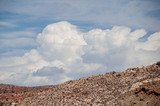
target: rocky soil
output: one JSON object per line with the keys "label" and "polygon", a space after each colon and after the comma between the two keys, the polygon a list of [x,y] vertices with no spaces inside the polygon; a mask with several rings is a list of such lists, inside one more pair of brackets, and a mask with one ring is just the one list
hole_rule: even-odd
{"label": "rocky soil", "polygon": [[[10,91],[4,92],[0,91],[0,97],[1,106],[14,105],[27,106],[160,106],[160,65],[159,63],[148,66],[139,68],[130,68],[125,71],[121,72],[112,72],[101,75],[92,76],[87,78],[82,78],[78,80],[69,81],[59,85],[44,87],[35,87],[29,88],[21,87],[26,90],[20,90],[16,91],[17,88]],[[12,98],[9,97],[8,100],[4,99],[3,95],[7,95],[5,94],[20,95],[23,97],[20,99],[14,99],[18,97],[16,96]]]}
{"label": "rocky soil", "polygon": [[22,101],[26,98],[31,97],[38,93],[39,92],[45,91],[53,87],[49,86],[47,86],[39,87],[41,86],[37,87],[24,87],[12,85],[6,84],[0,84],[0,106],[10,106],[12,104],[17,104]]}

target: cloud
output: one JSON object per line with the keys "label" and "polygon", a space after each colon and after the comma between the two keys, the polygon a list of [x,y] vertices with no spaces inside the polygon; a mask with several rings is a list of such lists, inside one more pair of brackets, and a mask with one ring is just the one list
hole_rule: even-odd
{"label": "cloud", "polygon": [[[157,14],[159,14],[160,7],[159,5],[159,1],[155,0],[106,0],[108,1],[102,0],[95,1],[91,0],[82,0],[78,1],[72,0],[66,0],[68,1],[63,0],[59,1],[60,0],[54,0],[52,1],[48,0],[42,1],[44,0],[35,1],[31,0],[25,1],[17,1],[19,0],[11,1],[1,0],[0,7],[1,11],[6,11],[12,13],[13,13],[24,16],[32,16],[28,18],[35,18],[31,21],[35,22],[33,20],[37,21],[37,18],[41,18],[52,21],[54,20],[56,21],[65,20],[69,21],[78,22],[92,23],[93,25],[106,27],[107,25],[111,26],[118,25],[123,25],[128,26],[134,28],[144,28],[151,31],[155,31],[159,30],[160,26],[159,17]],[[22,19],[18,19],[15,21],[24,21],[24,18],[20,18]],[[53,10],[55,11],[50,11]]]}
{"label": "cloud", "polygon": [[0,39],[0,48],[17,48],[15,49],[20,48],[31,47],[35,47],[36,46],[35,39],[31,38],[15,38],[13,39]]}
{"label": "cloud", "polygon": [[137,44],[137,49],[141,49],[151,51],[157,51],[155,50],[159,49],[160,44],[159,40],[160,42],[160,32],[157,32],[155,33],[151,35],[150,34],[150,38],[149,36],[146,42],[141,42]]}
{"label": "cloud", "polygon": [[16,25],[12,23],[3,21],[0,21],[0,28],[12,27],[16,27]]}
{"label": "cloud", "polygon": [[1,33],[1,34],[0,38],[3,39],[8,39],[21,38],[25,37],[26,38],[35,38],[36,36],[36,35],[35,31],[31,30],[25,30],[23,31],[13,31]]}
{"label": "cloud", "polygon": [[9,83],[21,85],[40,85],[55,84],[63,82],[72,79],[74,79],[99,73],[104,73],[108,71],[115,70],[121,70],[128,67],[138,66],[150,64],[159,60],[160,45],[159,32],[156,32],[148,37],[146,41],[142,42],[138,39],[146,35],[146,31],[144,29],[130,30],[132,29],[127,27],[121,26],[115,26],[111,29],[93,29],[89,31],[85,32],[80,29],[76,26],[70,23],[65,21],[54,23],[47,26],[43,29],[42,33],[38,34],[36,40],[37,44],[37,48],[33,49],[26,53],[22,56],[12,57],[5,57],[1,58],[0,65],[0,83]]}
{"label": "cloud", "polygon": [[0,57],[7,56],[15,56],[22,55],[26,52],[24,51],[29,51],[30,49],[38,47],[37,46],[36,37],[37,35],[34,29],[24,29],[26,30],[18,31],[11,31],[7,32],[3,31],[5,32],[2,31],[0,35]]}

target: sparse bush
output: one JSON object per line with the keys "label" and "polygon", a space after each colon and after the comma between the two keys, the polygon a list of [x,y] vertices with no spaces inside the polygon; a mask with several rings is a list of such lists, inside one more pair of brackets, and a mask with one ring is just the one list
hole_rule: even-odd
{"label": "sparse bush", "polygon": [[160,66],[160,62],[159,60],[156,64],[156,65]]}

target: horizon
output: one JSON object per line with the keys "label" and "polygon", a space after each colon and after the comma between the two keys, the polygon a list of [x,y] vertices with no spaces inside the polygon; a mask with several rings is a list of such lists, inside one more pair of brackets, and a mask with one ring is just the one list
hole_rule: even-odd
{"label": "horizon", "polygon": [[59,84],[69,80],[73,80],[92,75],[101,74],[112,71],[118,71],[126,69],[130,67],[138,67],[155,63],[160,60],[160,5],[160,1],[158,0],[109,0],[87,0],[89,1],[82,0],[78,1],[70,0],[66,1],[50,0],[43,1],[43,0],[26,1],[12,0],[1,0],[0,3],[0,83],[17,85],[22,86],[38,86]]}

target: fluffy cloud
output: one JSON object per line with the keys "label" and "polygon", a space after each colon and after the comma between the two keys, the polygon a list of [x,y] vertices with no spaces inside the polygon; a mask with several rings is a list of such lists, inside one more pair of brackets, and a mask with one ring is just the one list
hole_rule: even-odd
{"label": "fluffy cloud", "polygon": [[146,42],[141,42],[137,44],[137,46],[138,44],[137,49],[141,49],[149,51],[157,51],[155,50],[159,49],[160,44],[159,40],[160,42],[160,32],[157,32],[151,35],[150,36],[147,40]]}
{"label": "fluffy cloud", "polygon": [[21,85],[37,85],[54,84],[63,82],[72,79],[74,79],[90,75],[99,73],[103,73],[112,70],[120,70],[132,66],[139,66],[149,64],[157,61],[160,59],[159,55],[160,49],[160,33],[157,32],[149,36],[146,41],[142,42],[138,40],[146,35],[146,31],[143,29],[138,29],[134,31],[127,27],[121,26],[115,26],[111,29],[104,29],[106,30],[98,29],[93,29],[87,32],[83,32],[77,27],[65,21],[52,24],[45,27],[42,32],[38,35],[36,40],[38,44],[37,48],[33,49],[26,53],[21,57],[8,57],[1,58],[0,65],[0,83],[11,83]]}

